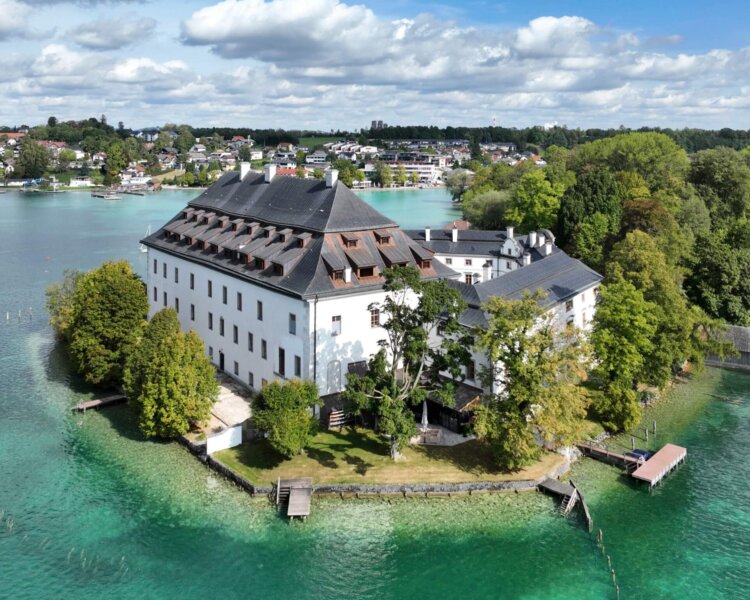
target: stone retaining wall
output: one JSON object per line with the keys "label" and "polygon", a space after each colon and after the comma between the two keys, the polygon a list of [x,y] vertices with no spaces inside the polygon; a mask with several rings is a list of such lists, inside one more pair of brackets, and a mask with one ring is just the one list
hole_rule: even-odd
{"label": "stone retaining wall", "polygon": [[[456,483],[357,484],[331,484],[313,485],[315,494],[351,496],[401,495],[405,496],[414,495],[424,496],[435,495],[466,494],[488,492],[517,492],[533,490],[545,479],[558,477],[569,471],[571,463],[566,460],[562,465],[552,470],[539,479],[510,481],[491,481]],[[275,490],[273,485],[255,485],[227,466],[205,452],[206,444],[196,444],[181,435],[177,440],[211,468],[253,495],[270,494]]]}

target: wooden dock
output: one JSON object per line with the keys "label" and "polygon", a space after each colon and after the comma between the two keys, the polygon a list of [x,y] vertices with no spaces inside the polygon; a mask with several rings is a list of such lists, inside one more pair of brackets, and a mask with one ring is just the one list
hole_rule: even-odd
{"label": "wooden dock", "polygon": [[82,402],[72,407],[72,410],[78,412],[84,412],[90,409],[95,409],[107,406],[124,403],[127,401],[127,397],[123,394],[113,394],[111,395]]}
{"label": "wooden dock", "polygon": [[561,504],[560,509],[563,514],[568,514],[575,506],[578,500],[578,491],[574,486],[561,482],[557,480],[548,478],[540,483],[538,487],[541,491],[561,497]]}
{"label": "wooden dock", "polygon": [[571,487],[575,490],[577,494],[583,511],[587,526],[588,531],[591,532],[593,528],[593,519],[591,515],[588,507],[584,497],[582,493],[578,487],[570,480]]}
{"label": "wooden dock", "polygon": [[286,504],[287,510],[286,509],[287,516],[290,520],[296,517],[300,517],[303,521],[310,514],[311,508],[311,501],[313,490],[313,483],[311,478],[299,478],[301,479],[277,480],[275,495],[275,500],[277,507]]}
{"label": "wooden dock", "polygon": [[610,451],[602,447],[584,443],[580,443],[576,445],[583,455],[611,464],[625,468],[628,471],[638,468],[639,464],[638,459],[618,453]]}
{"label": "wooden dock", "polygon": [[630,475],[636,479],[648,482],[650,487],[654,487],[667,475],[686,459],[687,453],[686,448],[672,444],[667,444]]}

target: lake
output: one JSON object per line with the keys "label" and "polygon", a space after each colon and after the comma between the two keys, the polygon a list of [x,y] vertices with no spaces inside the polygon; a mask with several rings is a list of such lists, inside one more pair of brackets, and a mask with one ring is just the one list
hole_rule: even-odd
{"label": "lake", "polygon": [[[264,499],[253,499],[206,468],[177,443],[142,441],[126,405],[84,415],[72,414],[69,407],[92,393],[74,374],[45,320],[44,289],[68,268],[88,269],[109,258],[127,258],[143,274],[146,256],[138,251],[138,238],[176,213],[195,192],[165,191],[157,195],[106,202],[83,193],[45,194],[0,193],[0,473],[0,598],[122,599],[201,598],[413,598],[428,595],[438,598],[616,598],[607,561],[576,517],[560,517],[555,500],[535,493],[436,499],[395,499],[348,501],[314,498],[312,516],[304,523],[287,524]],[[676,387],[646,418],[658,422],[658,434],[638,445],[654,448],[668,441],[688,447],[688,462],[651,493],[633,484],[613,468],[586,460],[576,465],[570,475],[584,491],[616,573],[621,598],[737,598],[750,596],[750,473],[750,375],[709,368],[688,383]],[[360,194],[363,198],[407,227],[440,226],[459,216],[443,190]]]}

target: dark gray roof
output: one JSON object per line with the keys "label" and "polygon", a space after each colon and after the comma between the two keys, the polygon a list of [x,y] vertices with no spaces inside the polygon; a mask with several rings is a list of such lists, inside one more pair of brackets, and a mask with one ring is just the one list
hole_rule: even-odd
{"label": "dark gray roof", "polygon": [[[423,246],[438,254],[448,254],[471,256],[501,256],[507,259],[501,252],[502,245],[507,239],[506,231],[474,230],[458,230],[458,242],[452,242],[452,229],[431,229],[430,242],[426,242],[424,229],[419,230],[403,230],[406,234]],[[530,252],[532,262],[545,257],[541,247],[528,248],[528,234],[513,235],[522,252]],[[547,239],[554,239],[548,230],[541,230],[540,233],[544,233]],[[553,244],[552,254],[561,251]]]}
{"label": "dark gray roof", "polygon": [[267,184],[263,174],[250,172],[242,181],[237,171],[225,174],[198,197],[188,204],[192,207],[208,209],[233,216],[257,220],[264,223],[301,229],[316,232],[333,232],[356,231],[387,228],[398,225],[365,203],[348,188],[339,182],[328,188],[324,181],[287,176],[277,176]]}
{"label": "dark gray roof", "polygon": [[479,308],[493,296],[514,300],[521,299],[525,293],[533,293],[539,289],[546,294],[544,305],[549,306],[566,300],[601,281],[603,277],[579,261],[560,251],[541,260],[493,279],[473,285],[457,281],[448,281],[449,285],[459,290],[469,307],[460,317],[460,323],[468,327],[487,323],[484,314]]}

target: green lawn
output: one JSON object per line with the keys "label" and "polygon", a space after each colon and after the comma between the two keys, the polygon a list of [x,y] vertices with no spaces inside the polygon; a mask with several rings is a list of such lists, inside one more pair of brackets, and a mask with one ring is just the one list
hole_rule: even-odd
{"label": "green lawn", "polygon": [[259,440],[217,453],[213,456],[255,484],[268,485],[280,478],[312,477],[315,483],[361,483],[384,484],[401,483],[490,481],[536,479],[563,462],[563,458],[557,454],[545,453],[540,461],[528,468],[514,473],[500,472],[494,469],[491,454],[475,440],[454,447],[413,446],[406,449],[401,460],[393,461],[389,456],[387,443],[370,430],[345,428],[340,431],[328,431],[319,433],[304,455],[286,459],[274,451],[265,440]]}
{"label": "green lawn", "polygon": [[332,137],[300,137],[300,145],[307,147],[312,151],[316,146],[321,145],[328,143],[334,143],[343,139],[340,137]]}

